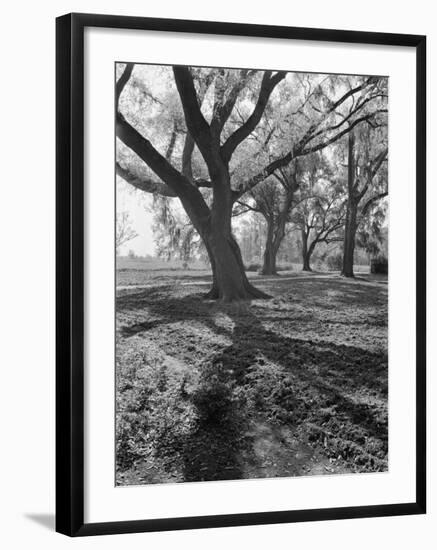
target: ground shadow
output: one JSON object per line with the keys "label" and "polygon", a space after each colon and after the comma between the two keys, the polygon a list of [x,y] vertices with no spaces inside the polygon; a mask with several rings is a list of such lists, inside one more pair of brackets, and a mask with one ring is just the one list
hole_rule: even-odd
{"label": "ground shadow", "polygon": [[[204,358],[197,367],[201,373],[195,389],[185,397],[196,407],[197,421],[189,434],[167,433],[157,443],[157,455],[179,459],[184,481],[227,479],[242,479],[240,457],[243,450],[247,458],[251,444],[247,423],[261,415],[272,425],[291,425],[301,437],[322,447],[327,456],[340,456],[352,467],[359,467],[361,471],[375,471],[387,469],[388,434],[386,401],[388,388],[386,351],[376,352],[356,346],[339,344],[331,341],[288,336],[264,324],[270,319],[259,303],[222,304],[203,301],[200,294],[188,294],[182,297],[150,290],[117,298],[117,309],[124,312],[147,311],[147,320],[120,326],[120,333],[124,338],[139,337],[173,323],[195,321],[204,325],[215,334],[230,339],[230,344],[208,349],[206,342]],[[368,305],[367,293],[352,283],[338,281],[335,287],[346,304]],[[188,339],[177,346],[172,342],[161,342],[166,352],[175,356],[184,354],[191,344]],[[306,292],[318,295],[324,290],[332,290],[332,281],[313,281]],[[232,330],[218,326],[215,319],[217,313],[226,314],[232,321]],[[299,310],[294,318],[289,310],[281,321],[305,322],[309,318]],[[374,297],[379,298],[379,289],[373,289]],[[301,292],[298,302],[305,299]],[[323,303],[325,310],[332,304]],[[316,293],[313,284],[320,285]],[[313,297],[313,304],[319,302]]]}
{"label": "ground shadow", "polygon": [[164,438],[157,441],[157,456],[167,456],[173,452],[181,463],[184,481],[205,481],[231,479],[241,479],[243,476],[238,458],[247,445],[245,434],[247,430],[247,418],[243,411],[244,405],[235,398],[235,381],[232,370],[214,362],[208,362],[203,368],[195,391],[186,397],[195,405],[196,417],[196,422],[191,432],[181,437],[178,433],[166,433]]}

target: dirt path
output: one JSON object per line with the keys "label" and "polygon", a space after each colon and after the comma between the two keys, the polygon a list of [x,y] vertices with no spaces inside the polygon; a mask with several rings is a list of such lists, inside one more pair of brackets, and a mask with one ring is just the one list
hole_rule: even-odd
{"label": "dirt path", "polygon": [[[250,479],[342,474],[351,472],[341,459],[329,459],[319,451],[303,443],[296,436],[290,428],[283,426],[272,426],[260,419],[252,422],[249,431],[244,434],[244,439],[248,442],[244,449],[240,449],[235,455],[232,460],[222,467],[221,471],[217,471],[217,453],[211,455],[209,447],[198,446],[191,454],[191,459],[196,466],[197,481],[201,481],[204,475],[205,480],[236,479]],[[142,460],[135,464],[131,470],[120,475],[123,484],[132,485],[141,485],[145,483],[162,483],[190,481],[186,477],[186,472],[177,468],[172,471],[167,468],[163,469],[153,456],[148,459]]]}
{"label": "dirt path", "polygon": [[350,472],[343,463],[334,459],[329,459],[313,448],[304,444],[294,435],[292,430],[286,426],[276,427],[260,421],[253,424],[252,428],[248,435],[254,441],[250,453],[242,453],[241,460],[243,475],[245,479],[258,478],[291,477],[295,476],[337,474]]}

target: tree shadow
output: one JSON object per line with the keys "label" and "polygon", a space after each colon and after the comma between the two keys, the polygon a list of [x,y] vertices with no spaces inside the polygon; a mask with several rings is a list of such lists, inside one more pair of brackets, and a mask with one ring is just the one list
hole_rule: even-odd
{"label": "tree shadow", "polygon": [[[347,453],[368,455],[370,450],[375,449],[375,457],[370,464],[378,468],[385,468],[384,460],[388,450],[388,433],[387,412],[374,405],[369,397],[386,403],[388,389],[387,366],[387,354],[368,351],[355,346],[342,345],[324,341],[316,341],[287,337],[265,328],[259,318],[252,313],[248,306],[234,314],[230,307],[227,312],[235,322],[232,338],[232,344],[215,357],[214,361],[234,372],[235,379],[239,387],[246,387],[256,394],[253,399],[258,409],[266,413],[276,408],[276,420],[295,425],[311,425],[326,435],[350,440],[356,448],[348,447]],[[265,377],[265,369],[274,371],[274,376],[270,373]],[[354,459],[362,460],[361,456],[353,456]],[[362,400],[363,391],[367,399]]]}
{"label": "tree shadow", "polygon": [[[154,456],[165,473],[151,482],[174,479],[178,481],[204,481],[234,479],[242,479],[243,475],[240,458],[242,451],[249,451],[248,439],[248,418],[245,412],[245,400],[238,397],[238,387],[233,370],[214,360],[208,360],[203,364],[195,385],[191,385],[187,392],[186,387],[172,388],[170,400],[165,406],[171,408],[170,414],[174,419],[169,422],[165,422],[154,432]],[[174,416],[183,408],[176,404],[182,401],[189,402],[189,408],[195,414],[175,419]]]}
{"label": "tree shadow", "polygon": [[309,281],[301,279],[294,281],[291,288],[282,287],[283,292],[294,297],[297,303],[301,304],[306,307],[314,306],[322,310],[333,311],[343,307],[368,308],[374,308],[379,304],[387,304],[387,288],[381,284],[377,286],[370,281],[346,280],[339,278],[320,279]]}
{"label": "tree shadow", "polygon": [[[386,393],[387,380],[380,379],[386,372],[387,353],[377,353],[355,346],[334,343],[327,341],[315,341],[284,336],[273,330],[265,328],[263,322],[276,320],[306,322],[312,318],[313,314],[303,314],[300,310],[295,317],[288,312],[285,316],[266,315],[265,310],[257,307],[256,303],[244,302],[226,305],[202,300],[200,294],[192,294],[182,297],[154,297],[152,293],[146,292],[134,298],[130,296],[119,299],[117,308],[130,310],[147,308],[149,315],[156,318],[152,320],[120,327],[121,335],[128,337],[157,328],[165,324],[185,321],[198,320],[216,333],[232,337],[232,344],[220,353],[219,358],[213,361],[221,360],[227,365],[230,359],[237,370],[249,368],[255,355],[260,353],[272,361],[286,367],[292,367],[302,372],[302,365],[312,364],[319,367],[321,372],[320,376],[327,375],[331,378],[335,375],[340,384],[348,377],[350,386],[364,387]],[[216,324],[213,316],[219,312],[224,313],[232,319],[234,326],[232,331],[225,330]],[[353,300],[355,295],[345,297],[345,300]],[[324,302],[319,307],[327,309],[328,305]],[[334,324],[345,324],[341,321],[330,321]]]}
{"label": "tree shadow", "polygon": [[[302,437],[324,443],[327,456],[335,456],[339,453],[352,464],[359,463],[369,471],[385,469],[388,441],[386,401],[388,388],[386,351],[379,353],[358,347],[322,340],[289,337],[263,325],[267,321],[274,321],[256,301],[233,304],[205,302],[198,293],[179,297],[164,294],[161,290],[154,292],[150,290],[130,296],[122,296],[117,299],[117,309],[133,311],[146,309],[152,320],[120,327],[122,337],[138,336],[166,324],[193,321],[200,322],[216,334],[230,339],[230,344],[211,349],[197,367],[199,376],[196,387],[183,398],[190,400],[196,411],[196,421],[192,430],[183,436],[176,432],[163,435],[156,445],[157,456],[174,456],[180,463],[184,481],[194,481],[242,478],[241,451],[247,458],[252,443],[248,434],[248,423],[262,413],[272,424],[281,423],[296,427]],[[217,325],[215,318],[218,313],[228,315],[234,327],[229,330]],[[350,293],[344,298],[352,302],[360,296],[349,283],[342,283]],[[180,351],[169,344],[170,350],[176,356]],[[288,309],[285,319],[288,323],[293,320]],[[319,306],[329,310],[327,303]]]}
{"label": "tree shadow", "polygon": [[130,337],[153,329],[166,324],[181,322],[199,321],[212,330],[219,333],[220,329],[214,321],[214,314],[223,310],[222,304],[215,301],[203,300],[203,293],[190,293],[182,297],[171,296],[168,291],[154,288],[132,294],[119,296],[116,300],[116,310],[125,313],[131,313],[147,311],[148,320],[129,324],[121,324],[119,328],[120,334],[124,337]]}

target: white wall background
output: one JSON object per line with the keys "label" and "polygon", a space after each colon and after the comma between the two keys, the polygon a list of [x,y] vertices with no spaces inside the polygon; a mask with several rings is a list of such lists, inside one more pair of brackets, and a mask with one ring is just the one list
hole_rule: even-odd
{"label": "white wall background", "polygon": [[[294,548],[337,550],[435,548],[437,536],[436,431],[437,406],[431,397],[437,392],[435,332],[437,328],[437,316],[431,310],[437,306],[437,286],[429,284],[429,495],[427,516],[357,520],[286,525],[102,537],[72,540],[53,532],[54,488],[54,192],[55,109],[54,64],[55,16],[72,11],[210,20],[424,34],[428,35],[429,152],[437,150],[436,109],[431,96],[437,93],[436,49],[437,39],[436,17],[433,2],[422,0],[403,6],[394,0],[369,0],[358,5],[346,0],[313,0],[307,3],[256,0],[238,3],[233,0],[210,2],[166,0],[156,3],[133,0],[98,2],[94,0],[59,0],[51,5],[38,2],[7,2],[2,9],[1,113],[2,167],[0,223],[2,239],[2,268],[0,272],[1,349],[0,450],[0,540],[3,548],[43,548],[47,549],[82,548],[149,548],[153,549]],[[428,205],[437,200],[435,155],[429,155],[428,178]],[[437,254],[431,255],[436,228],[432,219],[429,228],[429,282],[437,278]]]}

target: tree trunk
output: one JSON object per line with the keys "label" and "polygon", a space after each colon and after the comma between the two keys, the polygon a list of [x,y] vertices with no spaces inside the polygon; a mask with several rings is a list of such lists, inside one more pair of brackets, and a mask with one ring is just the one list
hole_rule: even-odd
{"label": "tree trunk", "polygon": [[353,267],[354,259],[355,242],[357,225],[357,204],[352,197],[348,200],[345,226],[343,260],[343,265],[341,275],[347,277],[354,277]]}
{"label": "tree trunk", "polygon": [[226,234],[216,228],[213,228],[204,235],[204,240],[207,245],[209,252],[213,274],[213,286],[205,298],[216,299],[226,302],[251,299],[268,298],[269,296],[252,285],[247,278],[245,271],[243,262],[238,244],[232,234]]}
{"label": "tree trunk", "polygon": [[301,231],[302,247],[302,258],[303,262],[302,271],[312,271],[311,267],[310,266],[310,261],[311,253],[308,248],[308,233],[304,230]]}
{"label": "tree trunk", "polygon": [[267,225],[267,236],[263,259],[263,267],[261,273],[263,275],[278,275],[276,266],[277,256],[282,242],[285,236],[285,232],[287,220],[293,197],[293,192],[288,197],[281,212],[278,214],[275,225],[273,217],[266,217]]}
{"label": "tree trunk", "polygon": [[203,242],[207,251],[210,263],[212,274],[212,286],[210,290],[204,295],[204,299],[219,299],[219,290],[217,278],[216,268],[214,256],[210,247],[207,240],[203,236],[202,238]]}
{"label": "tree trunk", "polygon": [[359,199],[355,195],[355,171],[356,173],[354,150],[355,143],[354,132],[350,132],[348,139],[348,195],[344,238],[343,265],[341,275],[347,277],[354,277],[353,266],[355,243],[355,238],[357,226],[357,212]]}
{"label": "tree trunk", "polygon": [[312,269],[310,265],[310,255],[307,253],[303,258],[303,264],[302,271],[312,272]]}
{"label": "tree trunk", "polygon": [[263,264],[261,274],[267,276],[276,276],[278,275],[276,267],[276,252],[274,249],[271,243],[266,245],[264,253],[263,260]]}
{"label": "tree trunk", "polygon": [[310,263],[310,260],[311,256],[308,252],[303,258],[303,264],[302,271],[304,271],[311,272],[312,270]]}
{"label": "tree trunk", "polygon": [[214,196],[209,224],[203,230],[201,235],[205,243],[210,258],[213,275],[213,286],[207,297],[217,299],[226,302],[270,297],[254,287],[247,278],[240,249],[232,233],[231,227],[232,199],[229,185],[225,182],[216,182],[214,189]]}
{"label": "tree trunk", "polygon": [[263,257],[263,266],[261,272],[262,275],[277,275],[276,264],[276,257],[278,248],[276,247],[276,243],[274,237],[274,224],[272,220],[267,220],[267,234],[264,252]]}

